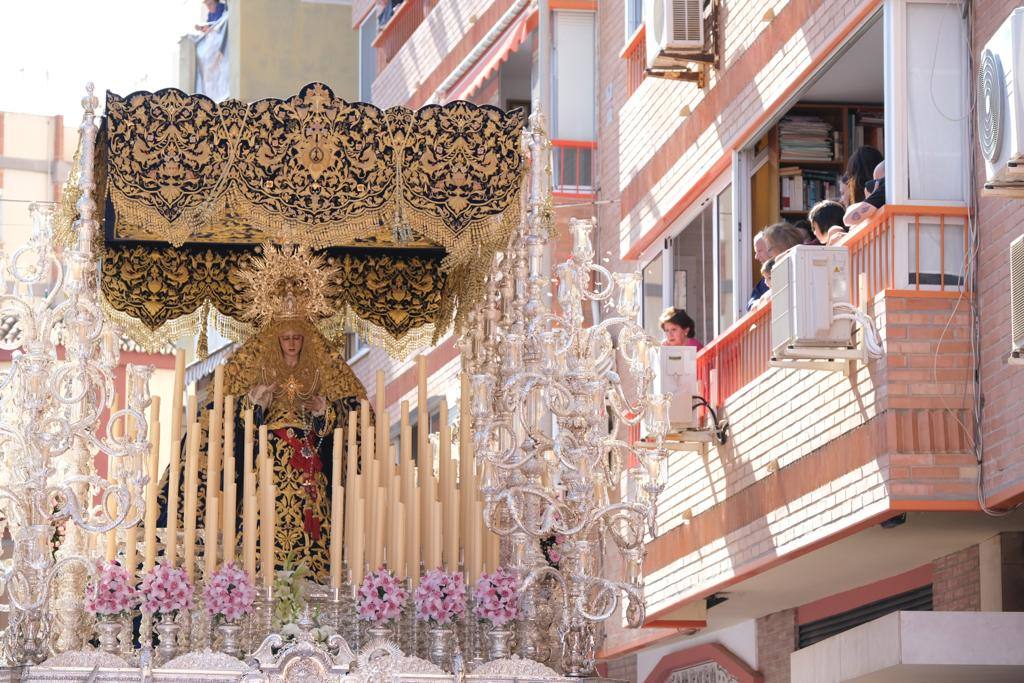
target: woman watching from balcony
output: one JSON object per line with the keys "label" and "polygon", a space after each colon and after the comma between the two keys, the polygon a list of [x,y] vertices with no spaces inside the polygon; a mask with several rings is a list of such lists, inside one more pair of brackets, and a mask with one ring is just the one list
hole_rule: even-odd
{"label": "woman watching from balcony", "polygon": [[867,186],[872,179],[875,169],[884,160],[881,152],[871,146],[861,146],[849,158],[845,173],[841,180],[843,185],[846,189],[846,195],[845,202],[848,206],[863,200],[871,193]]}
{"label": "woman watching from balcony", "polygon": [[843,219],[845,224],[852,227],[868,219],[885,204],[885,168],[884,161],[877,164],[874,170],[872,179],[865,184],[866,198],[861,202],[854,203],[848,207]]}
{"label": "woman watching from balcony", "polygon": [[692,318],[682,309],[668,307],[660,317],[660,326],[665,335],[664,346],[691,346],[696,347],[698,351],[703,348],[703,344],[695,338],[695,324]]}
{"label": "woman watching from balcony", "polygon": [[848,230],[843,222],[844,215],[846,211],[842,204],[831,200],[824,200],[814,205],[808,215],[812,231],[820,244],[825,245],[832,245],[841,238]]}

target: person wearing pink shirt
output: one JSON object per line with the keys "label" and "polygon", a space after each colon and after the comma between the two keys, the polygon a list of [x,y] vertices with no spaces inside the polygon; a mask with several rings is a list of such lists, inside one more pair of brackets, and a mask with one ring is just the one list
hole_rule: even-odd
{"label": "person wearing pink shirt", "polygon": [[691,317],[682,309],[671,307],[666,309],[660,317],[660,326],[665,335],[663,346],[694,346],[699,351],[704,345],[695,338],[695,324]]}

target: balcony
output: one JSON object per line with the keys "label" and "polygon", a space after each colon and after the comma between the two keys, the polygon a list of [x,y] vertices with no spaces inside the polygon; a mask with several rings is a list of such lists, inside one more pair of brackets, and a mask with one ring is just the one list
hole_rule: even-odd
{"label": "balcony", "polygon": [[383,26],[372,44],[376,49],[378,62],[377,67],[378,74],[388,65],[420,26],[432,8],[433,3],[429,0],[405,0],[399,4],[389,0],[389,4],[392,14]]}
{"label": "balcony", "polygon": [[595,160],[597,143],[592,141],[552,140],[552,162],[554,185],[554,196],[559,197],[584,198],[595,196]]}
{"label": "balcony", "polygon": [[[968,432],[973,386],[968,302],[962,299],[960,269],[965,247],[966,208],[886,206],[871,222],[845,237],[850,252],[852,301],[870,314],[885,343],[886,356],[868,363],[858,361],[849,374],[771,366],[770,301],[745,316],[698,353],[698,377],[710,404],[731,424],[728,444],[674,455],[669,458],[666,489],[659,501],[659,536],[650,542],[646,566],[649,626],[677,625],[689,607],[716,592],[735,593],[715,614],[745,619],[813,600],[930,561],[956,542],[992,534],[984,515],[942,517],[955,511],[977,510],[977,470]],[[898,530],[879,529],[878,523],[901,513],[920,514]],[[631,635],[619,633],[616,647],[629,648]],[[828,580],[821,579],[822,567],[830,567]]]}
{"label": "balcony", "polygon": [[626,63],[626,92],[628,98],[637,89],[646,76],[646,56],[645,27],[642,23],[628,41],[620,56]]}

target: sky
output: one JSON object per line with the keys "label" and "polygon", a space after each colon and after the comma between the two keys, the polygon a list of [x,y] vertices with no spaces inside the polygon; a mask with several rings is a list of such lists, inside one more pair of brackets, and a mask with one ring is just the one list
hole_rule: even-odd
{"label": "sky", "polygon": [[87,81],[94,81],[101,108],[105,89],[124,94],[140,89],[153,90],[178,85],[177,41],[205,16],[200,0],[0,0],[0,111],[50,115],[63,114],[69,126],[82,116],[80,102]]}

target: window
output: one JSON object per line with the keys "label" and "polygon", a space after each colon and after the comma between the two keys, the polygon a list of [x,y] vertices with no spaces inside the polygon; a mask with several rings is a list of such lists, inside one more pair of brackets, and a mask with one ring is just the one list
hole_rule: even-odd
{"label": "window", "polygon": [[643,22],[643,0],[626,0],[626,41],[632,36]]}
{"label": "window", "polygon": [[642,271],[643,300],[642,321],[645,331],[656,340],[661,340],[662,336],[659,323],[659,319],[664,309],[664,287],[663,254],[659,252]]}
{"label": "window", "polygon": [[372,85],[376,76],[377,60],[376,51],[372,44],[377,33],[378,21],[375,13],[371,12],[370,16],[361,24],[359,31],[359,99],[364,102],[371,102],[372,96]]}
{"label": "window", "polygon": [[593,12],[555,11],[553,26],[552,94],[553,98],[553,138],[576,141],[595,141],[596,62],[592,57],[595,53],[595,18]]}
{"label": "window", "polygon": [[704,343],[714,337],[714,311],[712,294],[714,286],[713,228],[714,216],[713,202],[708,202],[698,216],[689,222],[683,230],[671,239],[672,263],[671,306],[685,310],[695,323],[694,336]]}
{"label": "window", "polygon": [[358,333],[352,332],[345,332],[345,349],[344,351],[346,360],[350,362],[370,348],[365,341]]}
{"label": "window", "polygon": [[726,330],[734,321],[737,308],[735,277],[733,268],[734,244],[732,193],[731,184],[717,195],[716,205],[717,217],[715,226],[718,245],[718,281],[717,285],[718,297],[718,331]]}

